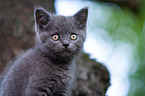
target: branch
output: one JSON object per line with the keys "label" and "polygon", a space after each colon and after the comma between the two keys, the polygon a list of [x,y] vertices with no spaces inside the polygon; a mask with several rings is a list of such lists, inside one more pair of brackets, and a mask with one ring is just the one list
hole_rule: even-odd
{"label": "branch", "polygon": [[[138,13],[139,9],[139,0],[95,0],[96,1],[103,2],[112,3],[116,4],[121,7],[126,7],[130,9],[132,11],[136,13]],[[94,1],[94,0],[93,0],[93,1]]]}

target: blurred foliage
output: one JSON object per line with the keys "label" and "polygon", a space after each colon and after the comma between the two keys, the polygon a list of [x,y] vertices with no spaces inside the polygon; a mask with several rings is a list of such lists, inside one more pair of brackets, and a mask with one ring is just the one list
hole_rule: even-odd
{"label": "blurred foliage", "polygon": [[[92,22],[100,22],[99,25],[94,24],[90,24],[90,28],[98,27],[103,29],[106,30],[111,37],[114,43],[115,42],[119,42],[131,44],[133,53],[129,61],[131,62],[130,66],[130,72],[129,70],[128,75],[130,82],[130,86],[128,96],[144,96],[145,94],[145,75],[144,77],[145,71],[145,0],[141,0],[139,1],[138,12],[136,13],[134,12],[127,7],[121,7],[113,3],[107,3],[97,2],[93,2],[100,5],[103,7],[103,12],[100,14],[106,15],[101,18],[100,17],[101,21],[97,21],[100,19],[92,19],[95,20]],[[104,22],[101,22],[102,19],[104,19]],[[96,5],[94,9],[99,5]],[[106,16],[108,16],[109,17],[105,17]],[[104,39],[105,41],[105,36]],[[118,46],[120,45],[115,45]],[[95,11],[97,11],[96,9]],[[106,20],[108,21],[105,21]]]}

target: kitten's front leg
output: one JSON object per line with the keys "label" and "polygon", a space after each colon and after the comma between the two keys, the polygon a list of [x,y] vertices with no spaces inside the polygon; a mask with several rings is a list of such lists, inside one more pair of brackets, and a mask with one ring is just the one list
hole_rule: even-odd
{"label": "kitten's front leg", "polygon": [[58,86],[61,85],[57,83],[59,82],[54,81],[50,81],[47,79],[44,79],[49,81],[42,81],[38,80],[39,82],[39,83],[35,81],[33,81],[33,84],[31,80],[31,84],[29,81],[28,85],[25,90],[25,95],[23,96],[69,96],[67,95],[66,94],[66,89],[65,91],[66,88]]}
{"label": "kitten's front leg", "polygon": [[67,95],[67,93],[62,92],[64,91],[59,91],[59,90],[55,92],[52,91],[52,88],[36,88],[34,89],[30,89],[28,93],[27,91],[27,95],[26,93],[25,96],[69,96],[71,95]]}
{"label": "kitten's front leg", "polygon": [[31,80],[29,80],[28,84],[27,82],[27,87],[25,89],[25,95],[23,96],[55,96],[53,94],[53,90],[52,92],[51,87],[47,86],[50,84],[45,83],[41,83],[39,82],[43,82],[38,80],[38,81],[33,80],[35,81]]}
{"label": "kitten's front leg", "polygon": [[[35,88],[31,88],[27,89],[30,91],[26,91],[28,92],[24,91],[27,92],[25,94],[25,96],[56,96],[52,94],[54,93],[50,90],[52,89],[46,88],[37,87]],[[58,94],[58,96],[59,96],[59,95]]]}

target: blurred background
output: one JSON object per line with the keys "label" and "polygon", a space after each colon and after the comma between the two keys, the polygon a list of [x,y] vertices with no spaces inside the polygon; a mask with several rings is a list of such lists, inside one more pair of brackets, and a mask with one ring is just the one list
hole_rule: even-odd
{"label": "blurred background", "polygon": [[[41,0],[20,0],[22,1],[16,0],[13,1],[9,0],[0,0],[0,59],[0,71],[1,73],[6,63],[21,52],[21,48],[26,49],[32,47],[35,42],[29,38],[34,38],[34,24],[32,4],[34,6],[38,4],[43,6],[47,9],[52,12],[56,12],[56,14],[68,16],[73,15],[79,10],[84,7],[89,6],[89,11],[87,33],[87,38],[86,42],[84,46],[84,51],[89,54],[91,58],[97,61],[102,63],[106,66],[110,73],[111,77],[111,85],[106,92],[106,96],[145,96],[145,49],[145,0],[43,0],[48,3],[41,3]],[[27,22],[31,20],[33,22]],[[84,96],[83,94],[79,96]],[[11,38],[15,37],[15,39]]]}
{"label": "blurred background", "polygon": [[66,1],[58,0],[56,4],[58,14],[70,15],[73,10],[73,14],[74,13],[79,9],[85,6],[89,6],[89,10],[88,31],[88,37],[84,47],[85,51],[91,54],[91,58],[92,57],[106,65],[109,70],[111,74],[111,85],[107,92],[107,95],[112,96],[144,96],[145,94],[145,78],[144,74],[145,70],[145,53],[144,48],[145,48],[144,44],[145,36],[144,24],[145,20],[145,12],[144,7],[145,1],[133,0],[104,0],[104,2],[88,1],[72,1],[70,0]]}
{"label": "blurred background", "polygon": [[102,62],[109,69],[111,76],[111,85],[108,90],[106,94],[108,96],[145,96],[145,49],[145,14],[145,1],[143,0],[89,0],[80,0],[82,1],[74,0],[57,0],[56,4],[55,5],[57,14],[70,15],[74,14],[77,10],[83,7],[88,6],[89,8],[89,14],[87,40],[84,47],[85,52],[91,54],[91,58],[95,58],[98,61]]}

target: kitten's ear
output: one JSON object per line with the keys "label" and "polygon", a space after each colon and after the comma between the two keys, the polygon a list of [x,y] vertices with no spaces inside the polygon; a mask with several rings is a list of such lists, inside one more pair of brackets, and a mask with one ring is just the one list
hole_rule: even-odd
{"label": "kitten's ear", "polygon": [[50,20],[51,17],[49,13],[44,9],[40,7],[39,8],[35,8],[35,10],[34,15],[37,28],[39,28],[41,30],[45,30],[46,28],[47,27],[48,27]]}
{"label": "kitten's ear", "polygon": [[74,15],[74,17],[76,20],[79,27],[83,29],[86,25],[88,14],[88,7],[86,7],[82,9]]}

